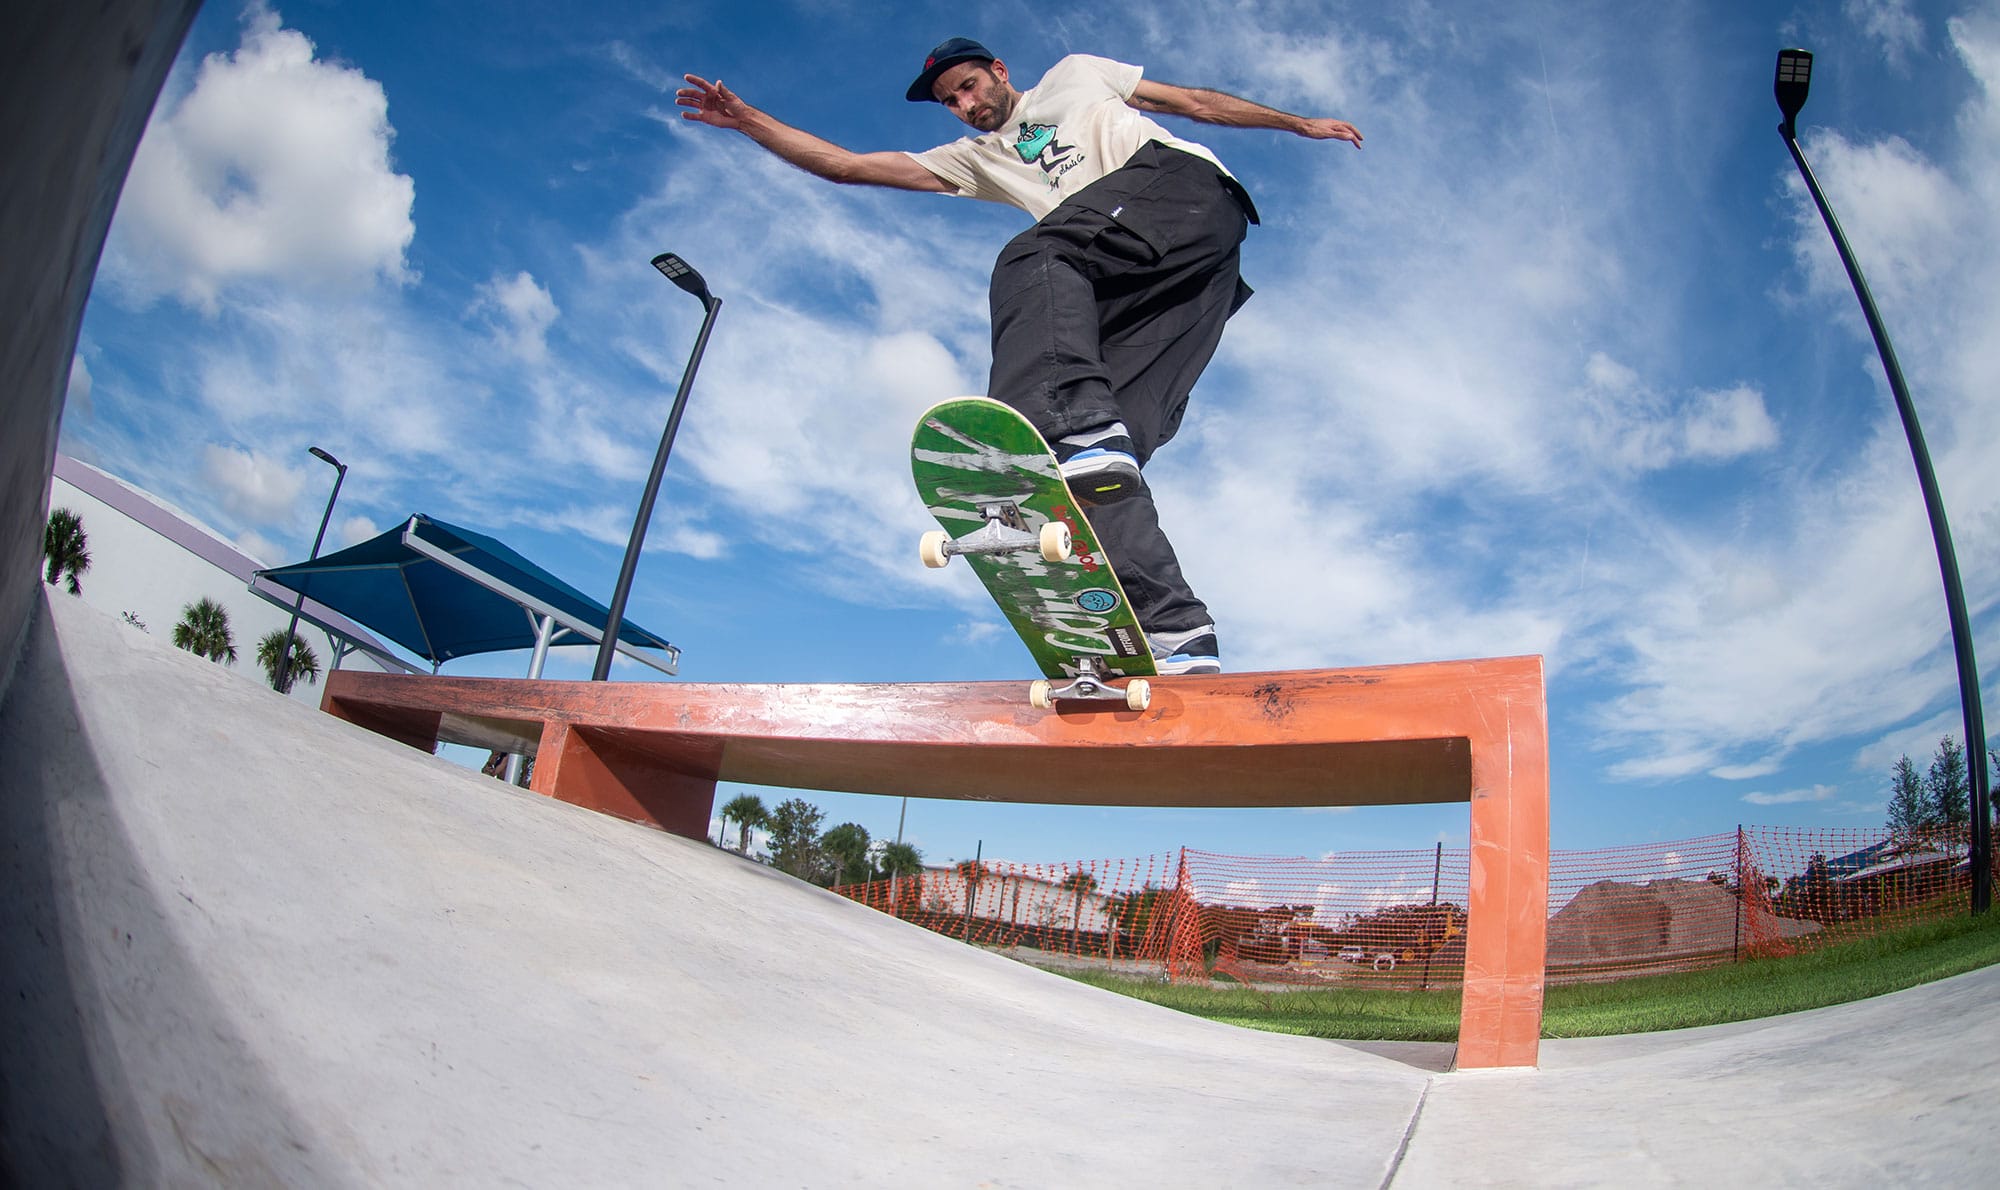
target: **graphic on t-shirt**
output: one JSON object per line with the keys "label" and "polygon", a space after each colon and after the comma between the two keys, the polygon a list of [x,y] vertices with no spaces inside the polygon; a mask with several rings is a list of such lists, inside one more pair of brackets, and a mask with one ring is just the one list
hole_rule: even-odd
{"label": "graphic on t-shirt", "polygon": [[1037,163],[1046,173],[1055,174],[1060,170],[1065,172],[1074,162],[1066,161],[1075,150],[1075,145],[1062,145],[1056,141],[1056,125],[1022,123],[1013,148],[1024,163]]}

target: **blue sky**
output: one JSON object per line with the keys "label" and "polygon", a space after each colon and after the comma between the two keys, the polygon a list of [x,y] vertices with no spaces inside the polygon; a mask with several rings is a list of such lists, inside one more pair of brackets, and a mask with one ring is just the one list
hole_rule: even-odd
{"label": "blue sky", "polygon": [[[1540,652],[1549,659],[1555,846],[1596,847],[1707,834],[1747,823],[1852,827],[1880,823],[1892,762],[1961,729],[1944,598],[1909,454],[1858,306],[1776,131],[1772,60],[1788,44],[1818,55],[1801,139],[1870,277],[1925,422],[1988,670],[2000,659],[2000,335],[2000,4],[1988,2],[1403,4],[1158,2],[1068,6],[833,3],[211,3],[164,91],[121,203],[80,342],[61,448],[170,499],[273,565],[306,556],[331,476],[305,449],[319,444],[351,465],[328,548],[368,537],[418,510],[501,538],[584,589],[608,592],[701,309],[647,266],[658,251],[681,253],[725,301],[675,449],[628,614],[680,644],[688,681],[1027,680],[1030,661],[964,567],[925,571],[913,545],[928,523],[907,479],[907,433],[923,406],[985,386],[987,269],[1024,215],[963,199],[833,187],[780,164],[739,136],[678,120],[672,93],[684,71],[720,79],[773,114],[858,150],[927,148],[959,134],[949,114],[900,97],[930,45],[956,33],[980,38],[1029,83],[1066,52],[1140,63],[1153,76],[1356,123],[1367,148],[1177,122],[1246,181],[1266,219],[1244,248],[1255,299],[1239,314],[1151,480],[1188,574],[1216,614],[1232,669],[1292,669]],[[1464,843],[1463,807],[1302,812],[1058,809],[912,800],[905,835],[935,861],[983,855],[1035,861],[1204,850],[1287,855]],[[897,800],[817,794],[829,817],[895,835]],[[520,675],[528,659],[510,655],[451,664],[447,673]],[[551,676],[587,677],[591,650],[556,653]]]}

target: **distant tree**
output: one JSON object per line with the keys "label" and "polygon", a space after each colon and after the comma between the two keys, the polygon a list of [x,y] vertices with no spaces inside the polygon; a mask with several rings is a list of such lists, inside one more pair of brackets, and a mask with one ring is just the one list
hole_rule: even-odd
{"label": "distant tree", "polygon": [[1109,958],[1117,958],[1117,940],[1125,913],[1127,898],[1115,895],[1107,895],[1104,901],[1103,908],[1107,924],[1106,933],[1105,956]]}
{"label": "distant tree", "polygon": [[302,676],[315,685],[320,672],[319,660],[309,644],[295,633],[290,634],[291,646],[289,664],[286,668],[283,685],[279,685],[279,668],[288,635],[285,630],[274,629],[259,640],[256,655],[257,662],[264,672],[269,683],[280,693],[288,693]]}
{"label": "distant tree", "polygon": [[891,882],[889,901],[891,912],[900,913],[906,900],[912,900],[920,895],[921,882],[913,879],[921,874],[923,869],[921,851],[911,844],[902,842],[890,842],[878,846],[875,859],[877,878],[888,877]]}
{"label": "distant tree", "polygon": [[825,860],[818,844],[823,811],[800,798],[792,798],[780,803],[771,813],[768,825],[770,861],[773,866],[803,880],[814,881]]}
{"label": "distant tree", "polygon": [[57,508],[50,513],[45,527],[44,542],[47,581],[51,586],[64,578],[70,595],[81,595],[79,576],[90,568],[91,560],[88,547],[88,538],[78,514],[68,508]]}
{"label": "distant tree", "polygon": [[960,860],[953,867],[953,871],[960,877],[965,889],[965,910],[968,926],[976,908],[978,892],[981,884],[992,873],[983,863],[975,859]]}
{"label": "distant tree", "polygon": [[721,824],[717,846],[722,846],[721,836],[729,822],[734,821],[739,825],[739,854],[747,855],[749,829],[766,827],[771,816],[760,797],[754,794],[744,793],[733,798],[723,806],[720,816]]}
{"label": "distant tree", "polygon": [[125,622],[143,631],[149,631],[148,626],[132,612],[128,610],[120,613],[120,618]]}
{"label": "distant tree", "polygon": [[913,844],[897,842],[882,844],[877,853],[876,866],[879,875],[893,878],[919,875],[922,870],[921,852]]}
{"label": "distant tree", "polygon": [[1079,868],[1065,876],[1058,886],[1072,895],[1073,904],[1071,952],[1075,953],[1080,930],[1080,914],[1083,899],[1097,888],[1098,882],[1094,874]]}
{"label": "distant tree", "polygon": [[1128,936],[1142,942],[1148,934],[1156,918],[1168,910],[1167,900],[1173,890],[1148,883],[1139,892],[1121,898],[1117,906],[1116,919],[1119,929]]}
{"label": "distant tree", "polygon": [[1795,916],[1807,917],[1824,922],[1830,919],[1833,901],[1831,873],[1827,858],[1823,853],[1815,852],[1810,858],[1797,892],[1800,911]]}
{"label": "distant tree", "polygon": [[868,860],[871,840],[866,829],[851,821],[833,826],[819,837],[819,848],[828,862],[825,873],[831,884],[846,884],[867,882],[873,874]]}
{"label": "distant tree", "polygon": [[1889,799],[1886,825],[1889,832],[1899,838],[1908,838],[1921,832],[1931,825],[1931,804],[1926,797],[1924,783],[1907,754],[1900,757],[1892,772],[1892,787]]}
{"label": "distant tree", "polygon": [[1925,792],[1930,806],[1933,825],[1948,828],[1963,827],[1969,823],[1969,783],[1965,752],[1953,736],[1948,734],[1941,738],[1925,778]]}
{"label": "distant tree", "polygon": [[175,646],[195,653],[212,661],[234,663],[237,655],[226,609],[207,596],[183,607],[180,620],[173,629],[172,640]]}

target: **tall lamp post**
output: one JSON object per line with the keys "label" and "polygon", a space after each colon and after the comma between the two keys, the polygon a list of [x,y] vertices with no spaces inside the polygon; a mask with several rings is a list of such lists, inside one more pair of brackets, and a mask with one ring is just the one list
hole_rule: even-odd
{"label": "tall lamp post", "polygon": [[[273,686],[282,693],[288,693],[288,682],[296,628],[306,595],[301,591],[297,597],[287,630],[284,644],[273,679]],[[336,480],[328,501],[308,561],[316,559],[344,478],[347,467],[323,449],[315,445],[309,448],[311,454],[337,469]]]}
{"label": "tall lamp post", "polygon": [[1989,775],[1979,681],[1970,622],[1945,510],[1919,421],[1892,346],[1867,285],[1840,226],[1796,140],[1795,119],[1807,99],[1814,56],[1802,49],[1785,49],[1778,54],[1773,92],[1784,118],[1779,129],[1839,252],[1877,347],[1906,432],[1929,517],[1944,584],[1959,681],[1970,783],[1972,912],[1987,912],[1991,898],[1991,827]]}
{"label": "tall lamp post", "polygon": [[701,300],[706,312],[693,350],[686,366],[637,513],[609,609],[591,680],[607,680],[638,560],[675,435],[722,299],[711,294],[700,274],[674,253],[663,253],[652,259],[652,265],[677,287]]}

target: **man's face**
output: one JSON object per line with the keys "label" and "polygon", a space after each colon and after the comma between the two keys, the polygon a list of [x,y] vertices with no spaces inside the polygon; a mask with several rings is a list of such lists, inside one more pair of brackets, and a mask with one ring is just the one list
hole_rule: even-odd
{"label": "man's face", "polygon": [[975,60],[955,64],[936,79],[933,85],[933,96],[964,123],[983,132],[994,132],[1005,124],[1019,96],[1009,83],[1005,64],[999,61],[983,62]]}

